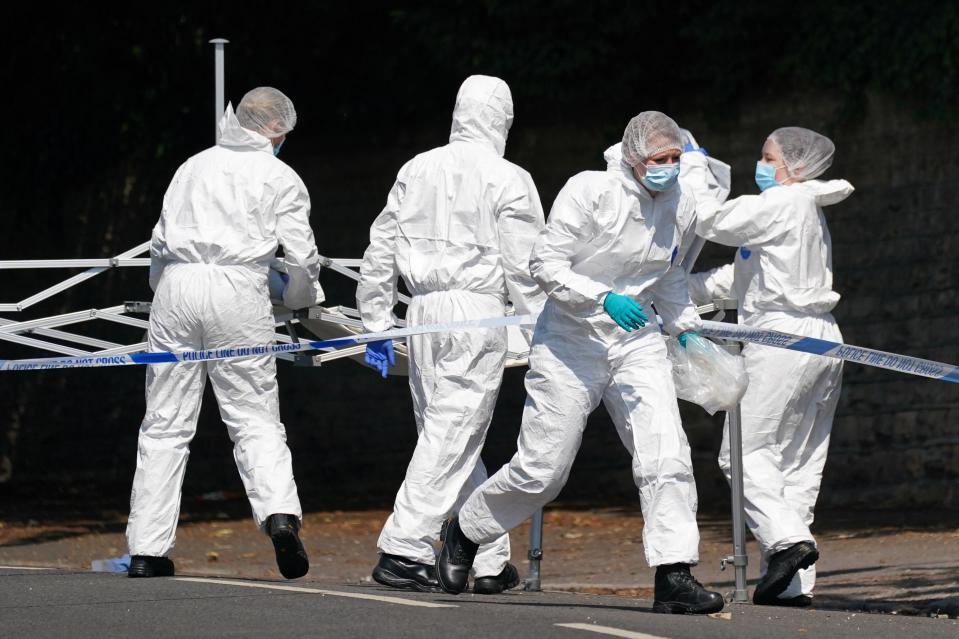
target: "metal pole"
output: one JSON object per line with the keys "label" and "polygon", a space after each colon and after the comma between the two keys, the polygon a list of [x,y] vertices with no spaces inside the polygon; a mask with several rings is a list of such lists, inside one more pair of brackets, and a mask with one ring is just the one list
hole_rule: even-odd
{"label": "metal pole", "polygon": [[[733,532],[733,555],[722,560],[722,570],[730,562],[734,565],[735,585],[732,600],[735,603],[749,602],[747,586],[746,569],[749,560],[746,551],[746,533],[744,503],[742,435],[742,427],[740,405],[728,411],[730,458],[730,479]],[[726,348],[735,355],[740,353],[740,344],[731,341]],[[736,310],[728,309],[729,311],[725,321],[736,322]]]}
{"label": "metal pole", "polygon": [[531,520],[530,539],[528,554],[529,564],[529,572],[523,589],[527,591],[537,592],[541,591],[540,565],[543,554],[542,548],[543,530],[543,510],[539,509],[533,516]]}
{"label": "metal pole", "polygon": [[214,55],[215,93],[215,120],[214,124],[215,130],[215,144],[217,140],[217,125],[225,109],[224,70],[224,47],[229,41],[222,38],[216,38],[208,41],[215,46]]}
{"label": "metal pole", "polygon": [[[731,477],[730,478],[732,519],[733,527],[733,555],[725,558],[721,561],[721,569],[725,570],[727,563],[733,563],[735,586],[732,599],[735,604],[749,602],[747,586],[746,569],[748,561],[746,550],[742,447],[742,428],[740,406],[728,410]],[[737,323],[737,304],[735,300],[714,300],[714,306],[722,314],[715,319]],[[697,236],[681,264],[687,274],[691,273],[697,259],[706,242],[704,238]],[[738,342],[728,342],[726,347],[729,352],[738,355],[742,349]]]}

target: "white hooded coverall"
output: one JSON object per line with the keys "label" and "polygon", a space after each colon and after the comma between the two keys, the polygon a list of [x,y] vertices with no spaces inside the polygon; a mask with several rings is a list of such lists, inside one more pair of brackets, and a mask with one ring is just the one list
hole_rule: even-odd
{"label": "white hooded coverall", "polygon": [[[636,180],[616,150],[609,149],[607,172],[586,171],[571,178],[555,199],[546,229],[535,244],[530,265],[533,276],[549,296],[535,329],[526,380],[527,397],[516,455],[467,499],[459,514],[460,527],[468,538],[481,543],[502,535],[556,497],[566,482],[589,415],[602,400],[632,458],[633,477],[639,491],[645,523],[643,535],[647,562],[652,566],[675,563],[697,564],[699,535],[696,521],[697,497],[688,442],[682,428],[665,345],[650,304],[655,306],[671,335],[700,328],[700,320],[689,300],[685,270],[679,267],[680,247],[690,239],[680,226],[693,219],[694,205],[677,184],[654,197]],[[644,329],[625,332],[603,310],[603,298],[610,291],[635,298],[651,321]]]}
{"label": "white hooded coverall", "polygon": [[[372,225],[357,292],[357,304],[367,331],[382,331],[393,326],[392,309],[397,299],[397,277],[401,275],[412,295],[406,318],[409,326],[470,320],[504,315],[508,298],[518,313],[539,312],[546,297],[527,271],[531,248],[545,221],[539,197],[529,173],[502,158],[513,113],[510,89],[501,79],[473,75],[463,83],[457,96],[449,144],[418,155],[401,168],[384,209]],[[507,345],[505,329],[411,336],[410,340],[410,382],[418,439],[406,476],[378,541],[378,551],[432,565],[435,560],[434,546],[444,519],[488,476],[480,456],[501,384]],[[509,558],[509,536],[501,533],[479,549],[474,568],[476,577],[499,575]]]}
{"label": "white hooded coverall", "polygon": [[[150,283],[155,292],[150,318],[149,347],[151,351],[201,350],[273,343],[274,321],[267,286],[267,271],[279,244],[283,245],[289,282],[283,300],[289,308],[303,308],[321,300],[319,257],[309,222],[310,202],[306,187],[292,169],[273,155],[270,139],[241,127],[230,106],[219,123],[218,144],[188,159],[177,171],[165,195],[160,219],[152,233]],[[262,527],[269,514],[284,513],[302,517],[283,425],[280,420],[274,358],[265,356],[234,360],[149,365],[146,374],[146,412],[141,426],[127,535],[131,555],[166,556],[174,545],[183,478],[207,376],[213,385],[222,417],[234,446],[234,457],[258,527]]]}
{"label": "white hooded coverall", "polygon": [[[714,299],[732,297],[738,300],[740,324],[838,342],[843,339],[831,312],[840,296],[832,290],[832,245],[822,207],[843,201],[854,189],[846,180],[809,181],[771,188],[758,195],[741,196],[722,205],[699,199],[697,234],[720,244],[739,247],[733,264],[690,276],[691,299],[703,305]],[[761,572],[772,554],[801,541],[814,541],[810,530],[828,448],[832,423],[841,389],[842,362],[833,359],[747,343],[743,350],[749,384],[741,403],[745,505],[747,521],[762,550]],[[815,566],[800,571],[780,598],[812,594],[815,578]],[[730,478],[728,420],[718,463]]]}

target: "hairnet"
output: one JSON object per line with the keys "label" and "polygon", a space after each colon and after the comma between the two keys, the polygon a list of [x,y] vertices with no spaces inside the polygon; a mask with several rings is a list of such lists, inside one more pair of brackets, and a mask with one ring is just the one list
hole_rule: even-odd
{"label": "hairnet", "polygon": [[782,155],[783,161],[791,177],[801,181],[813,179],[824,173],[831,165],[835,150],[835,145],[830,139],[811,130],[799,127],[783,127],[774,131],[768,138],[778,145]]}
{"label": "hairnet", "polygon": [[269,138],[275,138],[283,135],[294,129],[297,118],[292,101],[280,91],[271,87],[258,87],[251,90],[244,95],[236,110],[236,116],[242,127],[259,133]]}
{"label": "hairnet", "polygon": [[678,125],[669,116],[657,111],[647,111],[641,113],[630,120],[625,130],[622,143],[623,159],[631,166],[646,162],[649,158],[663,151],[671,149],[682,150],[683,146],[681,131]]}

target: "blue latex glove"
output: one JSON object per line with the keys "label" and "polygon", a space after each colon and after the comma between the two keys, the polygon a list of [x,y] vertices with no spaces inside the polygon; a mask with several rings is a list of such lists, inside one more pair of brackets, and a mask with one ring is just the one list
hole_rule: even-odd
{"label": "blue latex glove", "polygon": [[607,314],[622,328],[628,332],[644,327],[649,320],[644,313],[640,304],[630,297],[608,292],[603,303],[603,307]]}
{"label": "blue latex glove", "polygon": [[688,339],[692,336],[696,338],[701,338],[697,332],[693,331],[687,331],[680,334],[677,338],[677,340],[682,347],[686,349],[686,344]]}
{"label": "blue latex glove", "polygon": [[131,561],[131,556],[127,554],[114,558],[93,560],[91,563],[91,571],[95,572],[124,573],[128,572]]}
{"label": "blue latex glove", "polygon": [[683,152],[699,152],[707,156],[709,155],[707,150],[702,147],[693,147],[692,143],[688,143],[683,147]]}
{"label": "blue latex glove", "polygon": [[289,281],[289,274],[272,269],[270,269],[268,273],[268,285],[270,297],[273,300],[282,300],[284,291]]}
{"label": "blue latex glove", "polygon": [[395,357],[392,340],[381,340],[368,343],[366,349],[364,361],[373,368],[379,371],[382,377],[386,379],[388,375],[388,368],[395,365]]}

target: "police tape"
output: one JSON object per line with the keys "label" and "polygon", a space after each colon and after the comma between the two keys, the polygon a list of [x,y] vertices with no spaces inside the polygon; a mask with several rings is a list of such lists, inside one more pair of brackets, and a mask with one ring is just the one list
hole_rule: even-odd
{"label": "police tape", "polygon": [[[481,330],[511,326],[533,326],[537,315],[520,315],[438,324],[423,325],[320,341],[244,346],[199,351],[153,352],[109,355],[92,354],[87,356],[12,360],[0,360],[0,371],[15,371],[110,367],[115,366],[216,361],[283,354],[349,346],[387,339],[400,339],[415,335],[472,330]],[[880,368],[959,384],[959,366],[798,335],[740,325],[703,320],[702,335],[709,337],[756,344],[834,358]]]}
{"label": "police tape", "polygon": [[424,334],[473,330],[482,330],[512,326],[530,326],[535,324],[536,315],[521,315],[417,326],[319,341],[302,341],[293,343],[242,346],[198,351],[152,352],[106,355],[91,354],[87,356],[8,360],[0,360],[0,371],[52,370],[56,369],[87,368],[174,363],[191,363],[237,359],[342,347],[389,339],[397,339]]}
{"label": "police tape", "polygon": [[704,320],[701,332],[704,336],[780,348],[810,354],[834,358],[865,365],[959,384],[959,367],[949,364],[825,340],[775,331],[733,324]]}

